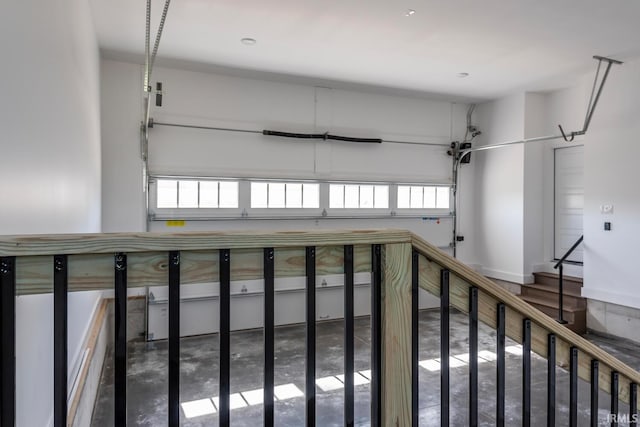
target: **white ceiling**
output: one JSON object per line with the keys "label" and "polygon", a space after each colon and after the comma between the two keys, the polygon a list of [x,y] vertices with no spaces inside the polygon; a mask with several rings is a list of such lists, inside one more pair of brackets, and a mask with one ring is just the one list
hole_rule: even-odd
{"label": "white ceiling", "polygon": [[[156,63],[211,65],[228,69],[239,69],[301,77],[310,82],[339,82],[399,89],[470,99],[491,99],[516,90],[547,90],[568,84],[572,78],[595,67],[594,54],[625,60],[640,56],[640,0],[395,0],[174,0],[170,7]],[[91,0],[99,44],[111,56],[143,58],[146,2],[142,0]],[[164,0],[152,0],[152,39],[157,28]],[[258,40],[254,46],[243,45],[240,41],[244,36]],[[412,16],[404,16],[409,8],[417,12]],[[470,73],[468,78],[458,78],[460,72]]]}

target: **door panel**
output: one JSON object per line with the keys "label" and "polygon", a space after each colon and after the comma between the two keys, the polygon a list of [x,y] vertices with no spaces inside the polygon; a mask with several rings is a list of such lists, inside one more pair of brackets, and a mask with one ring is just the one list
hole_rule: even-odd
{"label": "door panel", "polygon": [[[584,195],[583,175],[584,165],[584,146],[579,146],[555,149],[555,202],[554,258],[558,259],[563,256],[566,252],[583,233],[583,217]],[[578,262],[583,262],[583,249],[580,245],[567,260]]]}

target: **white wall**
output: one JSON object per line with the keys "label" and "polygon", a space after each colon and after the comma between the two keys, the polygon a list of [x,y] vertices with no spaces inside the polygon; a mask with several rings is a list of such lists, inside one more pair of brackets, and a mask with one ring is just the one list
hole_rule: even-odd
{"label": "white wall", "polygon": [[[544,211],[550,207],[545,203],[544,194],[544,171],[543,164],[545,150],[548,144],[542,143],[533,143],[524,145],[523,195],[524,193],[523,208],[523,274],[527,282],[532,281],[532,273],[537,270],[534,266],[541,264],[546,260],[544,256]],[[545,120],[546,98],[543,94],[527,93],[525,97],[525,121],[524,138],[532,138],[547,135],[545,127]]]}
{"label": "white wall", "polygon": [[145,207],[145,200],[143,192],[143,175],[139,134],[142,117],[142,78],[141,68],[136,65],[102,60],[100,76],[101,90],[102,180],[103,201],[102,206],[102,232],[127,232],[144,231],[146,226]]}
{"label": "white wall", "polygon": [[[88,2],[80,0],[61,2],[38,2],[25,0],[4,2],[0,19],[0,50],[3,56],[0,84],[0,126],[2,130],[2,154],[0,158],[0,179],[3,183],[3,202],[0,208],[0,234],[100,232],[101,210],[101,191],[99,87],[99,56]],[[17,426],[47,426],[51,419],[53,394],[52,308],[50,295],[17,297]],[[70,353],[77,345],[77,336],[70,327]],[[69,324],[82,321],[69,312]]]}
{"label": "white wall", "polygon": [[[638,138],[640,131],[640,83],[637,77],[640,72],[640,61],[636,60],[616,67],[612,71],[592,122],[591,128],[585,138],[585,156],[584,257],[584,295],[590,298],[640,309],[640,297],[638,293],[640,274],[637,269],[638,237],[640,233],[640,169],[637,164],[640,153]],[[600,204],[614,204],[613,215],[600,214]],[[603,231],[603,221],[612,221],[612,231]]]}
{"label": "white wall", "polygon": [[0,84],[0,127],[2,131],[2,155],[0,159],[0,180],[7,185],[3,186],[3,202],[0,211],[0,234],[13,234],[99,231],[101,198],[100,179],[99,65],[98,52],[88,5],[84,1],[76,0],[63,3],[42,4],[34,1],[9,2],[3,5],[3,12],[0,21],[0,46],[3,56]]}
{"label": "white wall", "polygon": [[[475,211],[462,212],[462,215],[474,215],[476,230],[476,250],[478,262],[482,267],[483,273],[491,277],[521,283],[525,282],[524,271],[524,237],[523,233],[524,219],[524,148],[521,144],[506,148],[482,151],[473,153],[476,163],[474,188],[476,192]],[[517,94],[479,105],[476,110],[478,125],[483,133],[478,139],[477,145],[493,144],[523,138],[525,130],[525,94]]]}
{"label": "white wall", "polygon": [[[579,137],[571,144],[558,140],[517,145],[476,153],[479,162],[476,168],[476,222],[477,230],[476,249],[483,272],[488,276],[519,283],[529,283],[533,281],[532,273],[536,271],[550,271],[553,257],[554,203],[554,148],[585,143],[583,139]],[[558,123],[569,131],[581,129],[586,103],[582,84],[580,90],[572,89],[549,94],[535,93],[520,93],[478,106],[477,117],[483,134],[479,144],[491,144],[559,134]],[[583,275],[580,269],[568,266],[566,271],[573,275]]]}

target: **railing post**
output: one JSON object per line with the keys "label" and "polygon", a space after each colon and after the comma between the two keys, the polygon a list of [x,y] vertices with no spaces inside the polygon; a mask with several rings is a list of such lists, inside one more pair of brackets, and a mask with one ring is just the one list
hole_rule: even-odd
{"label": "railing post", "polygon": [[531,319],[523,319],[523,341],[522,345],[523,349],[522,358],[523,367],[522,376],[522,389],[523,393],[522,402],[522,427],[529,427],[531,424],[531,344]]}
{"label": "railing post", "polygon": [[375,243],[372,247],[372,262],[371,297],[371,373],[371,427],[382,427],[382,399],[381,390],[382,372],[381,365],[382,343],[382,280],[383,275],[382,262],[382,245]]}
{"label": "railing post", "polygon": [[67,320],[67,309],[68,305],[67,294],[68,289],[67,256],[65,255],[54,256],[54,366],[54,427],[67,427],[67,374],[68,370],[67,363],[67,331],[68,327]]}
{"label": "railing post", "polygon": [[471,287],[469,290],[469,426],[478,427],[478,317],[479,319],[478,304],[479,292],[477,287]]}
{"label": "railing post", "polygon": [[570,349],[569,359],[570,369],[570,393],[569,416],[569,427],[577,427],[578,385],[578,348],[573,345]]}
{"label": "railing post", "polygon": [[306,366],[305,394],[306,398],[306,427],[315,427],[316,423],[316,317],[316,250],[315,246],[310,246],[306,248],[306,348],[305,352]]}
{"label": "railing post", "polygon": [[598,427],[598,412],[599,374],[599,360],[591,360],[591,386],[590,415],[590,427]]}
{"label": "railing post", "polygon": [[381,360],[382,364],[382,426],[411,426],[411,407],[412,403],[411,388],[412,363],[411,356],[412,343],[411,339],[412,285],[411,277],[412,247],[409,243],[389,244],[383,247],[382,260],[382,354]]}
{"label": "railing post", "polygon": [[219,316],[220,330],[219,334],[220,356],[219,393],[219,402],[218,406],[219,422],[219,427],[229,427],[230,423],[230,371],[231,367],[230,344],[230,310],[231,262],[230,257],[231,253],[229,249],[220,249],[219,254],[220,307]]}
{"label": "railing post", "polygon": [[618,402],[619,394],[619,373],[614,370],[611,374],[611,392],[610,390],[611,404],[610,416],[611,422],[611,427],[618,427],[619,407],[619,400]]}
{"label": "railing post", "polygon": [[440,405],[441,411],[440,415],[442,427],[447,427],[450,423],[450,291],[449,287],[450,271],[443,268],[440,272],[440,363],[441,367],[440,372],[441,381],[440,382],[441,388]]}
{"label": "railing post", "polygon": [[264,282],[264,374],[263,407],[263,427],[273,427],[274,423],[274,365],[275,361],[274,357],[275,353],[274,338],[275,315],[274,309],[275,258],[274,247],[263,248]]}
{"label": "railing post", "polygon": [[412,295],[411,300],[412,310],[411,314],[412,324],[411,332],[412,344],[412,351],[411,355],[412,361],[412,410],[412,427],[419,427],[419,366],[418,362],[419,358],[419,269],[420,265],[419,258],[419,253],[414,249],[412,253]]}
{"label": "railing post", "polygon": [[547,427],[555,427],[556,393],[556,338],[555,334],[551,333],[548,336],[547,369]]}
{"label": "railing post", "polygon": [[180,424],[180,319],[180,251],[169,251],[169,272],[168,283],[169,287],[168,312],[169,333],[168,346],[169,365],[168,374],[168,427],[178,427]]}
{"label": "railing post", "polygon": [[115,299],[114,312],[114,339],[115,343],[114,354],[114,425],[126,425],[127,421],[127,339],[127,300],[128,296],[127,291],[127,255],[124,253],[116,253],[114,256],[114,295]]}
{"label": "railing post", "polygon": [[559,311],[558,323],[564,324],[569,323],[563,319],[563,265],[561,262],[558,268],[559,270],[559,276],[558,285],[559,289],[558,302],[558,313]]}
{"label": "railing post", "polygon": [[506,325],[506,307],[504,303],[498,303],[497,308],[497,335],[496,352],[497,356],[496,365],[497,370],[496,381],[496,427],[505,427],[505,392],[506,374],[505,347]]}
{"label": "railing post", "polygon": [[630,404],[629,410],[630,416],[630,420],[629,427],[637,427],[638,421],[637,401],[638,397],[637,388],[638,388],[636,383],[630,383],[630,399],[629,397]]}
{"label": "railing post", "polygon": [[345,427],[354,427],[354,250],[353,245],[345,245],[344,248],[344,423]]}
{"label": "railing post", "polygon": [[15,334],[16,296],[16,290],[15,257],[2,257],[0,260],[0,343],[2,350],[0,353],[0,426],[15,426],[15,403],[16,373],[15,348],[16,338]]}

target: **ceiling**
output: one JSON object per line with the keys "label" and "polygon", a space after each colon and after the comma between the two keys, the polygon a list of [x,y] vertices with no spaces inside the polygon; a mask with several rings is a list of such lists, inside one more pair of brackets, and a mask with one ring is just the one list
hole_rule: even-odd
{"label": "ceiling", "polygon": [[[316,84],[364,85],[475,100],[491,99],[519,90],[548,90],[568,85],[574,77],[595,68],[594,54],[626,60],[640,56],[640,2],[636,0],[440,0],[174,0],[170,6],[156,64],[209,66],[258,74],[283,75]],[[145,0],[91,0],[100,48],[112,57],[144,59]],[[157,30],[164,0],[152,0],[152,40]],[[254,46],[243,45],[240,40],[247,37],[257,40]],[[406,16],[409,9],[415,10],[414,15]],[[461,78],[458,73],[468,73],[469,77]]]}

